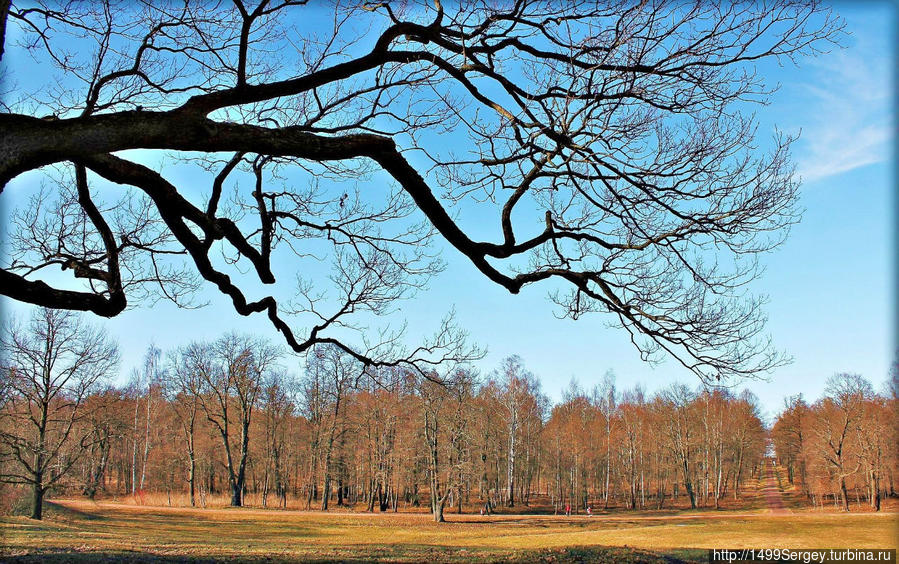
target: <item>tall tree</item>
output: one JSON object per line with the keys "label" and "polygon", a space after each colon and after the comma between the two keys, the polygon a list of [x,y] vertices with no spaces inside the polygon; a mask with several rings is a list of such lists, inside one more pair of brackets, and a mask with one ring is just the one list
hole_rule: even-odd
{"label": "tall tree", "polygon": [[307,363],[307,374],[311,373],[312,381],[322,383],[315,391],[323,395],[325,408],[320,416],[324,427],[321,438],[323,482],[321,510],[328,510],[334,472],[333,462],[336,443],[340,442],[345,430],[346,408],[347,394],[358,385],[359,380],[364,374],[363,366],[351,356],[335,346],[324,345],[315,348]]}
{"label": "tall tree", "polygon": [[83,410],[86,416],[82,418],[82,424],[89,436],[86,456],[82,457],[83,473],[82,493],[92,500],[104,486],[114,442],[125,434],[127,422],[122,419],[122,395],[114,388],[110,387],[98,392],[94,392],[85,399]]}
{"label": "tall tree", "polygon": [[683,484],[690,502],[691,509],[696,509],[696,500],[693,477],[693,467],[694,444],[696,429],[692,403],[696,395],[686,386],[682,384],[674,384],[663,393],[664,403],[670,423],[666,431],[671,449],[677,461]]}
{"label": "tall tree", "polygon": [[288,427],[294,411],[295,405],[292,398],[290,377],[283,373],[273,371],[265,381],[261,396],[261,409],[265,442],[264,475],[263,481],[262,504],[266,508],[269,491],[274,489],[280,507],[286,507],[287,485],[286,465],[287,435]]}
{"label": "tall tree", "polygon": [[807,416],[809,407],[800,394],[784,399],[784,409],[778,417],[772,429],[772,436],[777,457],[782,464],[786,465],[788,482],[792,484],[798,479],[804,492],[808,495],[808,480],[804,452],[807,439],[804,435],[804,421]]}
{"label": "tall tree", "polygon": [[[0,479],[6,482],[29,485],[32,490],[32,519],[41,519],[44,493],[52,486],[60,481],[85,452],[90,444],[102,438],[95,436],[93,426],[85,426],[82,432],[76,431],[78,422],[86,416],[86,400],[97,387],[116,367],[119,359],[117,347],[102,330],[82,322],[79,315],[73,312],[41,308],[33,312],[26,327],[14,322],[4,327],[0,336],[0,369],[6,376],[7,393],[4,408],[0,413],[0,457],[13,463],[12,470],[0,475]],[[70,444],[72,448],[62,457],[63,448]]]}
{"label": "tall tree", "polygon": [[[602,312],[624,329],[644,356],[671,355],[704,381],[758,373],[782,362],[764,337],[761,300],[744,296],[743,287],[759,273],[758,256],[780,243],[798,215],[789,137],[775,137],[769,152],[757,151],[754,116],[746,104],[765,103],[770,91],[753,65],[770,58],[785,62],[820,52],[841,39],[842,22],[814,0],[778,0],[768,4],[720,2],[439,2],[399,8],[390,1],[337,7],[328,19],[309,3],[289,1],[186,6],[148,3],[72,2],[53,10],[12,5],[0,15],[22,43],[4,45],[6,57],[26,49],[38,63],[12,72],[39,74],[32,90],[5,102],[0,115],[0,190],[28,171],[19,188],[48,175],[55,182],[11,215],[10,258],[0,268],[0,291],[14,300],[112,317],[149,293],[184,304],[203,281],[221,292],[241,315],[264,315],[296,353],[329,342],[363,363],[403,365],[414,370],[443,358],[462,359],[467,352],[444,326],[439,338],[411,351],[352,337],[353,314],[381,313],[425,284],[439,266],[428,243],[438,237],[463,254],[476,272],[513,294],[534,283],[553,283],[562,316]],[[276,283],[275,262],[301,272],[301,300],[286,308],[277,292],[252,298],[256,285]],[[170,152],[208,174],[182,186],[178,175],[157,169],[160,152]],[[58,267],[87,283],[75,289],[63,279],[48,285],[40,274]],[[98,194],[111,182],[124,199],[104,204]],[[224,205],[223,191],[236,182],[234,205]],[[335,268],[316,278],[325,256]],[[437,141],[447,131],[456,142]],[[491,216],[495,230],[481,229]]]}
{"label": "tall tree", "polygon": [[537,405],[536,397],[539,385],[535,376],[524,367],[522,360],[519,356],[514,355],[504,359],[495,375],[498,381],[497,396],[499,402],[502,407],[502,416],[505,421],[507,450],[506,481],[507,489],[506,502],[509,507],[513,507],[515,502],[516,470],[518,448],[521,441],[521,428],[524,421]]}
{"label": "tall tree", "polygon": [[444,522],[444,510],[448,497],[453,494],[461,499],[465,477],[470,470],[469,447],[471,437],[469,433],[469,402],[474,386],[473,375],[470,369],[456,368],[438,384],[429,379],[423,379],[418,388],[422,403],[422,414],[426,444],[432,516],[436,522]]}
{"label": "tall tree", "polygon": [[618,445],[622,453],[622,458],[627,485],[628,505],[630,509],[635,509],[638,501],[638,491],[642,493],[643,483],[643,454],[645,437],[643,428],[646,423],[646,418],[644,394],[640,386],[632,390],[625,391],[619,408],[624,440]]}
{"label": "tall tree", "polygon": [[151,434],[151,429],[155,427],[154,420],[158,411],[157,403],[163,390],[163,386],[160,363],[161,359],[161,350],[151,343],[146,351],[142,368],[136,368],[132,370],[129,390],[134,402],[133,423],[131,431],[132,454],[131,469],[131,495],[143,490],[146,477],[149,455],[153,445]]}
{"label": "tall tree", "polygon": [[318,491],[318,480],[326,405],[325,388],[327,384],[327,376],[324,372],[323,363],[316,358],[312,363],[307,362],[305,376],[301,384],[301,392],[302,398],[301,411],[309,424],[308,444],[309,454],[307,458],[308,468],[307,496],[305,505],[305,509],[310,509],[313,501],[317,499]]}
{"label": "tall tree", "polygon": [[[744,469],[748,466],[754,466],[765,453],[765,431],[761,422],[758,398],[748,390],[743,390],[731,410],[731,424],[730,429],[736,455],[736,474],[734,480],[734,498],[739,497],[739,492],[744,476]],[[747,465],[747,461],[754,462]]]}
{"label": "tall tree", "polygon": [[210,360],[207,355],[209,350],[202,344],[195,343],[183,347],[175,351],[169,356],[166,382],[168,394],[183,436],[185,448],[184,452],[187,458],[187,477],[190,505],[196,506],[197,453],[196,442],[197,419],[200,409],[200,397],[203,392],[204,379],[202,375],[204,371],[211,371]]}
{"label": "tall tree", "polygon": [[812,426],[818,440],[818,447],[831,470],[839,491],[841,503],[845,512],[850,510],[846,479],[859,471],[860,463],[850,454],[852,443],[858,440],[858,423],[864,413],[865,401],[870,399],[873,393],[870,383],[858,374],[841,373],[828,378],[825,391],[828,395],[815,404],[815,415]]}
{"label": "tall tree", "polygon": [[859,436],[858,444],[859,448],[858,457],[864,469],[863,475],[871,507],[876,511],[881,511],[881,497],[884,462],[888,452],[887,439],[892,419],[895,415],[890,409],[886,398],[871,395],[863,405],[864,412],[855,425]]}
{"label": "tall tree", "polygon": [[610,478],[612,471],[612,435],[617,409],[617,396],[615,384],[615,373],[610,370],[603,375],[602,382],[594,389],[593,400],[603,417],[603,422],[605,429],[605,441],[606,451],[603,496],[604,508],[608,507],[610,492]]}
{"label": "tall tree", "polygon": [[242,506],[249,450],[251,422],[261,389],[263,377],[279,356],[279,350],[262,340],[232,333],[222,337],[198,353],[197,363],[190,367],[200,375],[203,385],[198,396],[203,413],[220,435],[225,453],[232,506]]}

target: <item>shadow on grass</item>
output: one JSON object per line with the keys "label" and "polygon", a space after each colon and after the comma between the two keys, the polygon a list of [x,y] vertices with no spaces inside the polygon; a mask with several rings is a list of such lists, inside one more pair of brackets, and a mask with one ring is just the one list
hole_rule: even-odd
{"label": "shadow on grass", "polygon": [[108,519],[101,515],[86,512],[50,501],[45,500],[43,506],[44,515],[52,517],[60,517],[66,519],[80,519],[92,521],[103,521]]}
{"label": "shadow on grass", "polygon": [[0,561],[14,563],[69,563],[108,562],[144,564],[177,563],[199,564],[225,562],[273,563],[302,562],[324,563],[337,562],[508,562],[516,563],[535,562],[569,563],[586,562],[605,564],[620,563],[668,563],[707,562],[707,550],[686,550],[663,553],[628,548],[574,547],[558,549],[500,551],[496,549],[448,549],[439,547],[415,545],[384,547],[369,547],[357,552],[340,551],[332,554],[286,556],[282,555],[259,556],[253,555],[218,556],[212,557],[196,555],[159,555],[148,553],[125,551],[102,551],[80,552],[50,550],[17,555],[4,555],[0,550]]}

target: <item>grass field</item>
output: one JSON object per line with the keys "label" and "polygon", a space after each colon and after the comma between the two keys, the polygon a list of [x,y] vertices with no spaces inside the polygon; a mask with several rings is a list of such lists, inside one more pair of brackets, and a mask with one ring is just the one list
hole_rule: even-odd
{"label": "grass field", "polygon": [[23,517],[0,518],[0,560],[31,561],[83,561],[114,557],[131,562],[206,559],[274,561],[289,560],[353,560],[378,559],[416,561],[536,561],[640,561],[707,560],[705,549],[726,547],[845,548],[896,548],[897,513],[840,514],[813,512],[773,514],[765,510],[741,513],[705,511],[585,517],[509,515],[482,517],[478,515],[447,515],[449,523],[435,524],[427,514],[372,514],[341,511],[327,513],[248,509],[198,509],[139,506],[65,499],[52,504],[47,520],[39,523]]}

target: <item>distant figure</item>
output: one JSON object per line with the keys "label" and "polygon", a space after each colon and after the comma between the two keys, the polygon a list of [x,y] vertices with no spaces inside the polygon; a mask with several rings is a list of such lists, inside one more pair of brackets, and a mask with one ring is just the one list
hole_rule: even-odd
{"label": "distant figure", "polygon": [[592,516],[592,511],[591,506],[588,506],[586,510],[587,515],[588,517]]}
{"label": "distant figure", "polygon": [[566,516],[570,516],[571,515],[571,511],[570,504],[567,504],[566,507]]}

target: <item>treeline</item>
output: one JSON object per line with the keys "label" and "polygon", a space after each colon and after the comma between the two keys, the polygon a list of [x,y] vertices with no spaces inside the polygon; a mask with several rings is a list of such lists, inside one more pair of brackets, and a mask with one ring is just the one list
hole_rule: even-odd
{"label": "treeline", "polygon": [[[112,373],[113,348],[102,334],[84,329],[71,313],[43,309],[28,328],[15,328],[3,338],[3,403],[0,409],[0,478],[33,488],[36,518],[40,518],[40,500],[47,488],[62,488],[94,498],[97,494],[177,497],[192,505],[205,506],[210,496],[227,494],[233,506],[243,505],[248,497],[265,507],[327,508],[348,505],[360,510],[396,511],[401,507],[429,507],[438,521],[446,510],[494,512],[499,506],[578,512],[601,508],[718,507],[725,498],[737,499],[746,481],[758,475],[769,444],[756,399],[748,391],[737,396],[723,389],[695,390],[677,383],[648,397],[640,388],[618,391],[611,372],[591,391],[570,383],[561,402],[552,406],[534,375],[513,355],[487,375],[463,366],[444,372],[422,373],[400,368],[366,369],[336,346],[318,346],[308,356],[299,375],[283,369],[292,359],[261,339],[234,334],[164,352],[152,347],[125,387],[102,386],[101,371]],[[800,413],[801,424],[788,427],[789,409],[779,418],[774,435],[779,458],[804,477],[801,482],[819,497],[829,490],[814,480],[836,474],[823,472],[821,436],[813,422],[818,404]],[[876,413],[867,407],[852,411],[843,459],[844,494],[869,467],[847,472],[859,461],[871,459],[876,492],[892,481],[896,445],[884,436],[876,458],[855,435]],[[896,401],[869,395],[864,402],[882,404],[885,416]],[[107,363],[87,364],[99,346]],[[798,448],[792,458],[782,453],[784,439]]]}
{"label": "treeline", "polygon": [[829,502],[849,510],[851,497],[858,502],[864,500],[879,511],[883,497],[896,495],[895,482],[899,459],[899,424],[897,418],[897,381],[895,376],[890,397],[875,393],[870,383],[857,374],[838,374],[828,379],[825,397],[810,405],[800,395],[785,400],[785,408],[774,423],[771,434],[778,458],[787,469],[789,483],[797,485],[813,505],[820,506]]}

